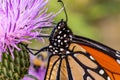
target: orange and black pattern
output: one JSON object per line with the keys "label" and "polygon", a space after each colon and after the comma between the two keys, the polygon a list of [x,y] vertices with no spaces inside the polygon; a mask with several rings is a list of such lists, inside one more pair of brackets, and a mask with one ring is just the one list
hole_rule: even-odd
{"label": "orange and black pattern", "polygon": [[94,41],[90,39],[79,36],[75,36],[72,32],[67,26],[67,24],[65,21],[61,20],[53,30],[49,39],[50,44],[46,47],[40,50],[39,52],[42,51],[47,51],[47,52],[52,55],[49,57],[46,74],[45,79],[46,80],[120,80],[120,52],[110,48],[98,42]]}

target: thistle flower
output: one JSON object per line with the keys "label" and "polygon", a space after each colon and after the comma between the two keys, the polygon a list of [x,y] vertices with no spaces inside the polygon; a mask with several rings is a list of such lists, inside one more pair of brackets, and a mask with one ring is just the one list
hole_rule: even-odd
{"label": "thistle flower", "polygon": [[47,8],[45,7],[48,2],[48,0],[0,0],[0,54],[1,56],[2,52],[7,52],[6,49],[8,48],[10,51],[12,53],[15,47],[18,50],[20,50],[20,48],[18,48],[17,44],[21,42],[25,42],[29,43],[29,40],[37,38],[35,37],[40,34],[37,30],[38,28],[46,26],[51,26],[52,24],[50,23],[54,20],[52,19],[58,14],[55,14],[51,13],[47,14]]}

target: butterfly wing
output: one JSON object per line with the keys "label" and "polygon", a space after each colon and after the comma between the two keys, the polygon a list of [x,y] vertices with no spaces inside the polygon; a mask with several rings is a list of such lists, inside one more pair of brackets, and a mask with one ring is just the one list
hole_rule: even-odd
{"label": "butterfly wing", "polygon": [[81,52],[77,52],[73,53],[70,57],[69,55],[68,58],[71,69],[73,80],[107,80],[109,77],[102,67],[94,60],[90,59],[89,56],[91,56],[87,53]]}
{"label": "butterfly wing", "polygon": [[113,80],[120,80],[120,52],[117,51],[102,44],[92,40],[82,37],[78,36],[74,36],[73,39],[73,43],[80,45],[77,47],[80,47],[90,54],[100,65],[101,66],[102,66],[107,73],[111,78]]}
{"label": "butterfly wing", "polygon": [[55,54],[50,56],[52,57],[49,58],[49,62],[46,74],[45,80],[105,80],[109,79],[108,75],[107,74],[104,70],[96,61],[89,58],[90,55],[88,53],[80,52],[82,51],[78,52],[80,51],[73,53],[72,53],[65,55],[60,54],[62,55],[57,54],[59,55]]}

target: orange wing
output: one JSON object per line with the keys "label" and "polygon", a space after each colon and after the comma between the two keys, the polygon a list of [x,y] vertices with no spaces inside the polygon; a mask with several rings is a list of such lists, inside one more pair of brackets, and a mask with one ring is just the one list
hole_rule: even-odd
{"label": "orange wing", "polygon": [[120,52],[117,51],[98,42],[95,41],[84,37],[78,36],[74,36],[73,38],[73,42],[80,45],[80,47],[81,47],[93,57],[105,70],[109,76],[110,76],[112,80],[120,80]]}
{"label": "orange wing", "polygon": [[[50,56],[48,65],[47,70],[47,72],[44,80],[107,80],[108,76],[104,69],[98,64],[97,63],[96,61],[92,61],[86,54],[87,53],[81,52],[77,51],[79,52],[72,52],[69,54],[63,55],[65,54],[54,54]],[[99,72],[102,70],[103,72],[103,74]],[[74,50],[77,48],[76,46]],[[88,55],[90,56],[89,53]]]}
{"label": "orange wing", "polygon": [[116,60],[109,56],[104,53],[90,47],[83,45],[79,45],[82,46],[89,54],[90,52],[90,55],[94,57],[97,62],[102,66],[111,78],[113,80],[120,80],[120,65]]}

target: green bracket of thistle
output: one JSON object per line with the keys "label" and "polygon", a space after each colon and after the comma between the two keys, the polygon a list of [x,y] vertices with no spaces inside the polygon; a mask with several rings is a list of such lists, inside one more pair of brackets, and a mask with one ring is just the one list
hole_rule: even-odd
{"label": "green bracket of thistle", "polygon": [[20,51],[19,51],[15,49],[13,53],[14,59],[13,58],[10,54],[9,52],[9,54],[3,53],[2,56],[2,61],[0,63],[0,80],[19,80],[23,78],[25,74],[26,75],[28,72],[28,70],[30,65],[29,54],[26,49],[23,45],[19,44],[18,47],[22,50]]}

